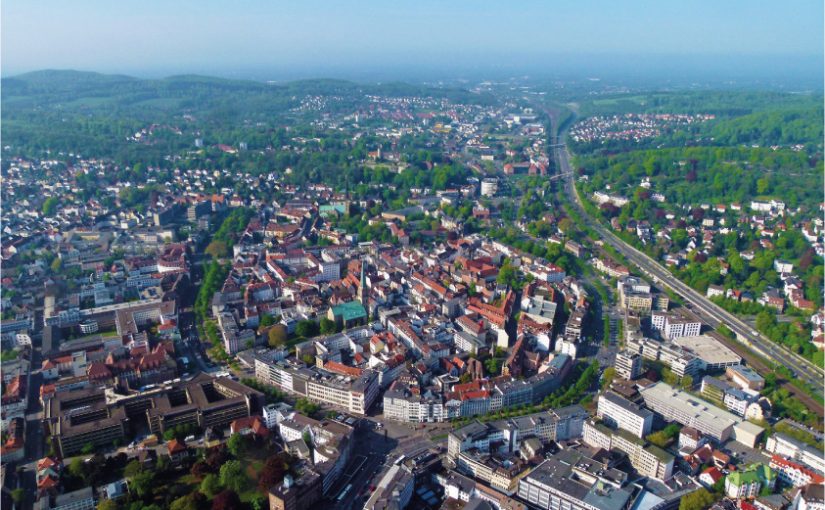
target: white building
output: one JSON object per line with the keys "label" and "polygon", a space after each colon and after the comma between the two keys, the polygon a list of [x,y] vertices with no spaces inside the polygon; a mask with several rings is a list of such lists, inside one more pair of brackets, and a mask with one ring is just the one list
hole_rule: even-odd
{"label": "white building", "polygon": [[653,422],[653,413],[631,402],[612,392],[606,392],[599,396],[598,401],[597,416],[610,426],[619,428],[628,431],[636,437],[642,438],[649,434],[651,430]]}

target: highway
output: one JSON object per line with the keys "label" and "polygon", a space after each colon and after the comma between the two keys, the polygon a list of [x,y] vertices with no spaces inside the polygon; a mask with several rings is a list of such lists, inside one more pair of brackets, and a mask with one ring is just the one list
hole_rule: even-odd
{"label": "highway", "polygon": [[588,225],[601,236],[602,240],[610,245],[640,269],[657,284],[666,287],[684,299],[688,308],[703,319],[709,325],[715,328],[723,323],[734,332],[742,343],[761,356],[791,369],[797,378],[817,389],[818,396],[822,396],[823,382],[823,371],[800,356],[780,346],[758,333],[736,316],[723,309],[675,277],[668,270],[648,256],[623,241],[597,221],[589,216],[584,209],[574,182],[575,178],[571,170],[567,147],[562,144],[555,144],[555,153],[559,166],[559,173],[565,176],[564,183],[566,193],[571,199]]}

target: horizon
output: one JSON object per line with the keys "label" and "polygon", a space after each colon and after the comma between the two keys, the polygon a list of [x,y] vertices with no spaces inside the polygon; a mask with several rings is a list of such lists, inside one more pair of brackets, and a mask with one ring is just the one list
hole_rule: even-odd
{"label": "horizon", "polygon": [[709,0],[686,6],[653,4],[638,0],[618,6],[590,1],[573,6],[527,2],[514,9],[493,2],[442,4],[428,1],[411,6],[388,5],[370,0],[328,6],[317,1],[298,6],[255,1],[228,12],[220,6],[187,2],[165,3],[150,1],[126,8],[92,0],[86,0],[66,6],[52,2],[2,2],[2,56],[0,75],[8,77],[43,69],[68,69],[151,78],[188,74],[263,81],[288,81],[311,78],[337,78],[358,81],[411,81],[500,78],[525,75],[542,79],[606,79],[688,83],[747,82],[783,88],[822,88],[823,60],[822,2],[795,0],[779,9],[738,1],[717,5]]}

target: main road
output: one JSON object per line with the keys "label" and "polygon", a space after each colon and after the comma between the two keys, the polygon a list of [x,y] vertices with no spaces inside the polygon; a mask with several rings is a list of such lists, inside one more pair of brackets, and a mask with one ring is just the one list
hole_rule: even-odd
{"label": "main road", "polygon": [[589,216],[583,206],[575,184],[575,177],[571,170],[569,153],[565,143],[557,143],[553,145],[559,166],[558,171],[564,178],[565,192],[572,200],[587,225],[599,234],[602,240],[610,245],[657,283],[666,287],[683,298],[690,309],[704,319],[706,323],[715,328],[723,323],[735,333],[738,339],[756,353],[767,359],[791,369],[797,378],[815,388],[818,396],[822,397],[823,381],[823,370],[796,354],[780,346],[758,333],[736,316],[726,311],[674,276],[665,268],[650,257],[623,241],[600,223]]}

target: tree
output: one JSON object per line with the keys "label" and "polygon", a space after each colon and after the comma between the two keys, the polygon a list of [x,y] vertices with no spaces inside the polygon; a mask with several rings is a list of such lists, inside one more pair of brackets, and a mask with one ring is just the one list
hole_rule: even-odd
{"label": "tree", "polygon": [[262,316],[260,320],[259,327],[260,328],[264,329],[275,324],[275,317],[269,314],[267,314]]}
{"label": "tree", "polygon": [[237,458],[241,458],[246,448],[246,439],[243,435],[239,434],[233,434],[227,442],[227,448],[232,455]]}
{"label": "tree", "polygon": [[87,455],[92,453],[96,450],[94,446],[91,442],[87,442],[89,443],[84,444],[81,450],[81,454]]}
{"label": "tree", "polygon": [[43,202],[42,207],[42,212],[44,216],[51,216],[55,213],[58,203],[58,199],[55,197],[49,197]]}
{"label": "tree", "polygon": [[141,498],[145,498],[151,494],[155,484],[154,475],[153,471],[143,470],[133,477],[130,482],[130,488]]}
{"label": "tree", "polygon": [[216,259],[220,258],[224,258],[228,256],[229,250],[227,243],[225,241],[217,240],[212,240],[204,251]]}
{"label": "tree", "polygon": [[170,504],[170,510],[200,510],[202,507],[196,495],[200,495],[203,499],[203,495],[197,491],[191,493],[176,499]]}
{"label": "tree", "polygon": [[709,507],[714,503],[715,499],[711,493],[705,489],[703,487],[697,491],[689,493],[681,498],[679,510],[703,510]]}
{"label": "tree", "polygon": [[220,480],[218,476],[210,473],[205,476],[201,483],[199,487],[200,492],[211,498],[216,496],[222,489]]}
{"label": "tree", "polygon": [[22,488],[17,488],[11,491],[11,493],[12,500],[13,500],[15,504],[19,505],[23,501],[25,494],[25,490]]}
{"label": "tree", "polygon": [[615,368],[611,366],[612,367],[607,367],[604,371],[603,375],[602,390],[604,390],[610,386],[614,380],[616,376],[616,372]]}
{"label": "tree", "polygon": [[279,324],[270,328],[268,334],[268,343],[270,347],[276,348],[281,347],[285,345],[288,337],[288,333],[286,328],[283,324]]}
{"label": "tree", "polygon": [[290,456],[285,452],[278,452],[280,453],[268,457],[258,477],[258,487],[260,491],[265,493],[273,486],[281,482],[289,468]]}
{"label": "tree", "polygon": [[686,389],[688,389],[692,388],[694,382],[693,377],[689,375],[685,375],[681,380],[681,386]]}
{"label": "tree", "polygon": [[76,478],[84,478],[84,463],[80,457],[75,457],[71,462],[67,468],[70,475]]}
{"label": "tree", "polygon": [[310,338],[315,336],[318,332],[318,325],[315,321],[311,320],[302,320],[297,324],[296,329],[296,334],[301,337]]}
{"label": "tree", "polygon": [[247,484],[247,478],[240,462],[236,460],[232,460],[225,463],[220,469],[220,481],[223,486],[236,492],[242,492]]}
{"label": "tree", "polygon": [[52,273],[59,273],[62,267],[62,261],[59,257],[55,257],[50,266]]}
{"label": "tree", "polygon": [[213,499],[212,510],[241,510],[243,506],[237,493],[231,490],[224,490]]}
{"label": "tree", "polygon": [[320,333],[324,335],[335,333],[337,328],[335,322],[325,317],[320,320]]}
{"label": "tree", "polygon": [[118,510],[118,504],[114,500],[108,499],[102,499],[97,506],[97,510]]}

